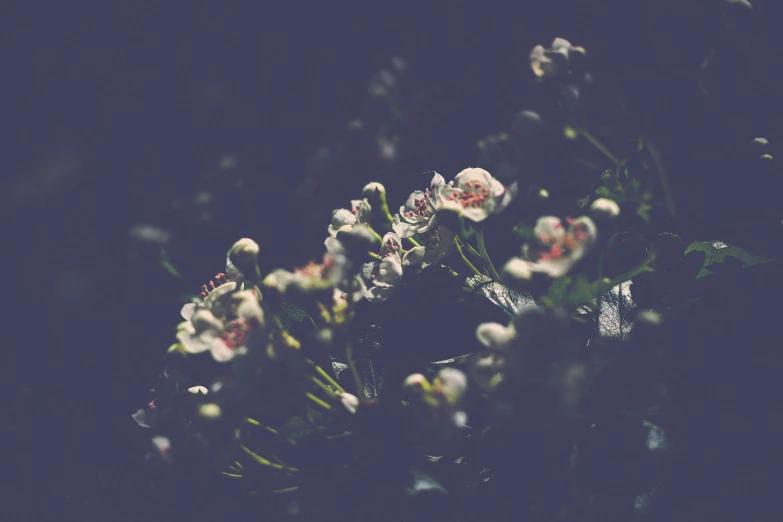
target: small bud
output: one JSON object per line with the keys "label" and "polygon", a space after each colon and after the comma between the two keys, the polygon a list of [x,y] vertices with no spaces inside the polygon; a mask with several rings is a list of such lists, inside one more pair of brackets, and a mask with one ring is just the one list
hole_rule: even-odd
{"label": "small bud", "polygon": [[615,201],[605,198],[599,198],[593,202],[590,208],[592,216],[596,219],[602,219],[609,220],[617,217],[620,213],[620,207]]}
{"label": "small bud", "polygon": [[566,138],[570,140],[574,140],[578,137],[578,133],[575,128],[569,125],[566,125],[563,130],[563,133]]}
{"label": "small bud", "polygon": [[207,388],[203,386],[195,386],[188,388],[188,390],[187,391],[193,394],[201,394],[206,395],[208,392]]}
{"label": "small bud", "polygon": [[343,393],[339,395],[343,405],[350,414],[355,414],[359,405],[359,399],[355,396],[349,393]]}
{"label": "small bud", "polygon": [[449,402],[454,404],[458,403],[466,391],[468,383],[466,375],[461,371],[455,368],[444,368],[437,375],[434,385],[438,387]]}
{"label": "small bud", "polygon": [[362,191],[362,196],[368,198],[372,196],[377,194],[381,194],[385,195],[386,193],[385,187],[379,182],[371,182],[364,187]]}
{"label": "small bud", "polygon": [[156,436],[151,439],[153,447],[156,449],[159,455],[164,461],[169,462],[171,461],[170,452],[171,448],[171,444],[169,439],[163,436]]}
{"label": "small bud", "polygon": [[763,147],[768,145],[768,140],[764,138],[760,137],[753,139],[752,142],[754,145],[758,145]]}
{"label": "small bud", "polygon": [[405,379],[402,386],[404,391],[413,395],[417,395],[429,391],[431,387],[425,376],[421,374],[412,374]]}
{"label": "small bud", "polygon": [[204,418],[208,420],[216,420],[221,417],[222,413],[220,406],[214,403],[207,403],[199,406],[199,415]]}
{"label": "small bud", "polygon": [[247,238],[243,238],[236,242],[228,252],[228,264],[232,265],[246,278],[260,279],[260,271],[258,265],[259,245],[251,239]]}

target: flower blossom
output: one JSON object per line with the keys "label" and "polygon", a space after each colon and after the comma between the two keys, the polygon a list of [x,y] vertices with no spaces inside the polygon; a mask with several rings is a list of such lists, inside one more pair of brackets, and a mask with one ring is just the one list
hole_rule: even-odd
{"label": "flower blossom", "polygon": [[570,71],[570,61],[572,53],[576,53],[585,54],[584,48],[572,46],[567,40],[560,38],[555,38],[550,49],[545,49],[541,44],[534,47],[530,55],[530,65],[536,77],[545,79],[566,76]]}
{"label": "flower blossom", "polygon": [[512,258],[503,270],[514,277],[522,278],[527,271],[544,273],[553,278],[562,277],[580,260],[590,251],[597,237],[597,229],[590,217],[584,216],[576,219],[566,218],[567,228],[563,226],[559,218],[551,216],[546,216],[538,219],[534,230],[534,234],[539,244],[535,245],[525,244],[522,250],[523,258]]}
{"label": "flower blossom", "polygon": [[412,266],[421,264],[424,254],[425,247],[417,247],[410,250],[403,257],[402,252],[401,239],[396,233],[390,232],[384,236],[378,259],[364,264],[362,268],[362,276],[368,283],[369,288],[364,295],[370,302],[381,302],[386,300],[393,292],[402,279],[403,273],[403,266]]}
{"label": "flower blossom", "polygon": [[435,216],[441,204],[441,191],[446,185],[444,178],[439,173],[434,173],[429,187],[423,191],[419,190],[413,192],[404,205],[400,207],[399,214],[394,216],[393,231],[402,238],[409,238],[416,234],[422,234],[428,231],[435,223]]}
{"label": "flower blossom", "polygon": [[238,355],[245,354],[254,335],[265,327],[264,313],[259,303],[259,297],[255,291],[237,289],[237,283],[229,281],[221,273],[217,279],[221,283],[218,287],[211,283],[211,289],[204,288],[202,303],[190,303],[183,306],[181,314],[185,321],[179,325],[177,337],[186,352],[195,353],[210,351],[214,359],[219,362],[227,361]]}
{"label": "flower blossom", "polygon": [[473,222],[480,222],[486,219],[489,215],[500,212],[508,206],[516,194],[516,182],[508,188],[491,176],[486,170],[479,168],[467,168],[456,175],[455,179],[442,189],[440,195],[439,209],[446,209],[454,211]]}

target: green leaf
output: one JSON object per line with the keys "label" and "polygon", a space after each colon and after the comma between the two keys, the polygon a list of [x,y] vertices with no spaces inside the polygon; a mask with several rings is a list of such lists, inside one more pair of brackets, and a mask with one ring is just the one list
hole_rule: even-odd
{"label": "green leaf", "polygon": [[705,252],[705,257],[703,265],[696,277],[697,279],[715,273],[708,268],[715,263],[724,263],[727,257],[737,258],[743,262],[742,266],[743,268],[773,261],[774,259],[750,253],[740,248],[718,241],[697,241],[689,245],[685,251],[686,255],[691,252]]}

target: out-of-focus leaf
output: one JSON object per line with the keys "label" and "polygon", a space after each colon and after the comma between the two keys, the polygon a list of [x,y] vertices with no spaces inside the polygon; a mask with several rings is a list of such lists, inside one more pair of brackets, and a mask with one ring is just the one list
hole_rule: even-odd
{"label": "out-of-focus leaf", "polygon": [[466,283],[466,290],[473,295],[481,295],[492,303],[500,308],[507,314],[511,316],[516,315],[521,308],[525,306],[535,305],[535,301],[531,295],[513,290],[499,283],[484,275],[478,275],[467,278]]}
{"label": "out-of-focus leaf", "polygon": [[686,255],[691,252],[705,252],[705,257],[703,265],[696,277],[697,279],[715,273],[708,268],[712,265],[718,263],[722,264],[729,257],[735,258],[741,260],[743,268],[773,261],[775,259],[749,253],[742,249],[719,241],[697,241],[689,245],[685,251]]}
{"label": "out-of-focus leaf", "polygon": [[439,482],[429,475],[415,468],[411,468],[412,480],[412,484],[405,488],[406,493],[412,496],[423,492],[432,491],[437,491],[443,493],[447,493],[447,491]]}

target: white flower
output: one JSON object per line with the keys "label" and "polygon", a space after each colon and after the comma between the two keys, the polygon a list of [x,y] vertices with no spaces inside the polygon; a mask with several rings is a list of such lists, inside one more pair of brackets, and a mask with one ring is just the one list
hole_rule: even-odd
{"label": "white flower", "polygon": [[570,59],[572,53],[579,53],[584,54],[585,50],[581,47],[573,47],[567,40],[560,38],[555,38],[550,49],[545,49],[542,45],[538,45],[531,51],[530,58],[530,65],[535,75],[539,78],[553,78],[567,75],[570,71]]}
{"label": "white flower", "polygon": [[190,303],[183,306],[181,314],[185,320],[179,327],[177,337],[186,352],[195,353],[210,351],[215,360],[221,362],[227,361],[239,354],[245,354],[254,335],[265,327],[263,311],[259,304],[258,297],[255,291],[237,291],[235,282],[227,282],[211,291],[201,304]]}
{"label": "white flower", "polygon": [[331,237],[336,237],[337,231],[343,227],[363,223],[368,223],[371,215],[371,207],[369,203],[365,198],[361,200],[351,200],[351,209],[337,209],[333,211],[331,223],[328,227],[328,231]]}
{"label": "white flower", "polygon": [[[297,292],[306,294],[328,290],[332,289],[346,278],[348,271],[348,259],[343,255],[338,253],[334,254],[328,252],[323,255],[321,263],[311,262],[301,267],[296,268],[291,272],[281,269],[275,270],[266,276],[263,282],[265,286],[276,288],[281,293],[285,293],[292,289]],[[329,238],[336,242],[335,244],[339,244],[335,238]]]}
{"label": "white flower", "polygon": [[523,281],[527,281],[531,279],[533,274],[533,270],[529,261],[515,257],[510,260],[504,265],[503,270],[504,275],[514,281],[520,282]]}
{"label": "white flower", "polygon": [[441,190],[439,209],[446,209],[455,211],[460,215],[474,222],[482,221],[492,214],[500,212],[507,207],[516,194],[516,183],[507,188],[501,183],[492,177],[486,170],[479,168],[469,168],[462,171],[446,186]]}
{"label": "white flower", "polygon": [[399,214],[394,216],[393,230],[402,238],[406,238],[426,232],[433,226],[436,213],[440,205],[442,189],[446,186],[444,178],[439,173],[434,173],[429,187],[423,191],[419,190],[413,192],[404,205],[400,207]]}
{"label": "white flower", "polygon": [[[539,218],[534,229],[534,234],[538,241],[538,245],[524,245],[523,250],[524,259],[514,258],[510,261],[512,270],[517,269],[521,273],[528,268],[534,272],[544,273],[554,278],[561,277],[567,273],[573,265],[585,256],[591,249],[597,237],[597,230],[592,220],[585,216],[576,219],[566,218],[568,229],[564,227],[559,218],[551,216]],[[524,262],[528,262],[527,266],[523,267]]]}
{"label": "white flower", "polygon": [[594,218],[610,220],[616,217],[620,214],[620,207],[615,201],[605,198],[598,198],[591,204],[590,211]]}
{"label": "white flower", "polygon": [[367,282],[369,287],[364,296],[371,302],[381,302],[386,300],[393,292],[402,279],[403,273],[403,266],[412,266],[421,264],[424,256],[424,247],[417,247],[409,251],[402,257],[401,237],[391,231],[384,236],[379,255],[380,259],[363,264],[362,275]]}

